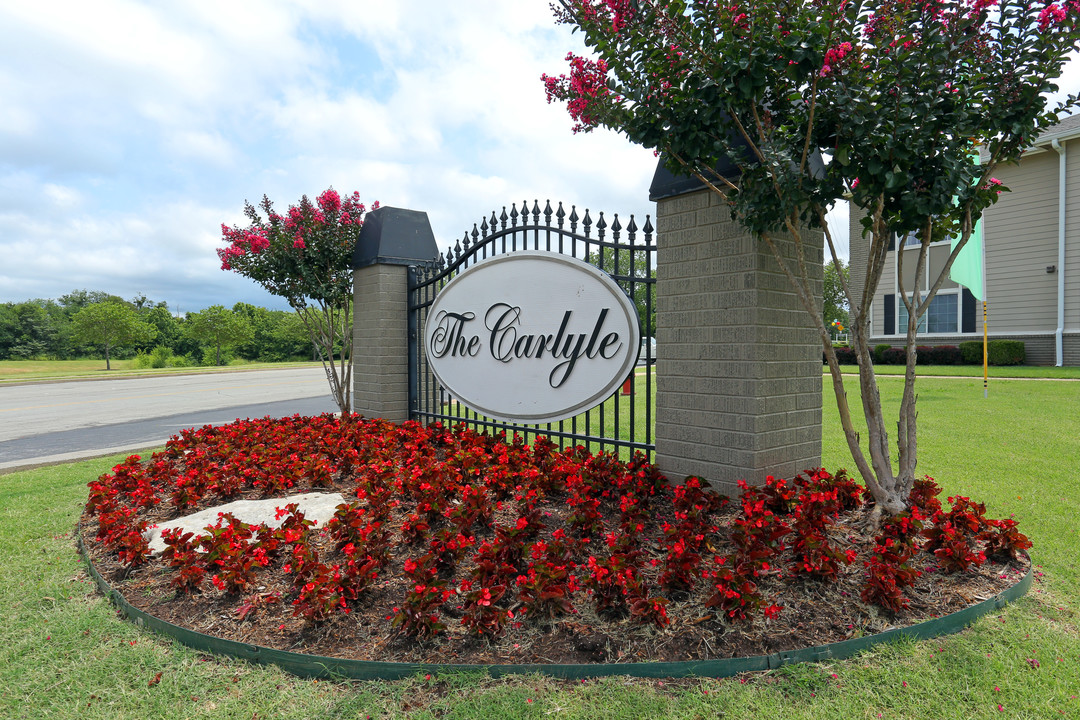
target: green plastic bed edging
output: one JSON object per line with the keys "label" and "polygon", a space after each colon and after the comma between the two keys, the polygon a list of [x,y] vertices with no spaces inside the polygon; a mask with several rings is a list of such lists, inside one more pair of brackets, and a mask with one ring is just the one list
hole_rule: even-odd
{"label": "green plastic bed edging", "polygon": [[1032,584],[1032,568],[1018,583],[994,597],[962,610],[908,627],[889,630],[875,635],[797,650],[780,652],[769,655],[680,662],[651,662],[608,664],[435,664],[364,661],[324,657],[277,650],[210,636],[163,621],[130,605],[98,572],[86,552],[79,532],[78,545],[89,572],[104,595],[112,601],[126,617],[139,626],[170,637],[193,649],[265,664],[274,664],[291,673],[304,677],[396,680],[425,673],[485,671],[491,675],[538,673],[565,679],[576,679],[616,675],[663,678],[686,677],[726,677],[745,672],[761,671],[795,663],[847,658],[880,643],[906,638],[918,640],[959,632],[979,618],[1026,594]]}

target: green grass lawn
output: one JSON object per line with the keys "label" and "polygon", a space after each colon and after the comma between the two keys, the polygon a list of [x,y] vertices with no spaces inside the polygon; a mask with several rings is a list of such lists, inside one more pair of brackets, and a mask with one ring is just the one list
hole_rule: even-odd
{"label": "green grass lawn", "polygon": [[[1080,367],[1028,366],[988,366],[987,373],[990,378],[1033,378],[1056,379],[1080,379]],[[982,378],[984,373],[982,365],[921,365],[917,367],[918,377],[941,377],[945,376]],[[874,365],[875,375],[904,375],[906,368],[901,365]],[[858,374],[858,365],[841,365],[842,372],[846,374]],[[823,372],[828,374],[828,367],[823,365]]]}
{"label": "green grass lawn", "polygon": [[[0,718],[361,718],[370,717],[465,718],[813,718],[1080,718],[1080,571],[1075,560],[1080,542],[1080,488],[1075,480],[1080,463],[1080,383],[1052,381],[992,383],[988,400],[983,398],[981,380],[920,379],[920,470],[934,476],[947,490],[987,502],[992,516],[1015,516],[1035,543],[1036,581],[1029,595],[958,634],[927,641],[883,645],[850,660],[800,665],[736,678],[670,681],[613,679],[566,683],[536,676],[493,679],[476,673],[393,682],[319,682],[291,677],[276,669],[202,655],[123,622],[86,577],[74,550],[71,531],[86,496],[86,483],[118,462],[122,456],[0,475]],[[851,465],[841,439],[831,394],[825,394],[824,461],[829,469]],[[897,406],[900,380],[882,378],[881,389],[888,413]]]}
{"label": "green grass lawn", "polygon": [[0,360],[0,383],[49,380],[66,380],[96,378],[109,378],[133,376],[226,371],[233,370],[261,369],[313,365],[318,363],[293,362],[287,363],[251,363],[244,361],[238,361],[227,366],[208,366],[152,369],[134,369],[132,359],[110,361],[111,370],[105,370],[105,360],[85,359],[81,360],[49,360],[45,361],[31,360]]}

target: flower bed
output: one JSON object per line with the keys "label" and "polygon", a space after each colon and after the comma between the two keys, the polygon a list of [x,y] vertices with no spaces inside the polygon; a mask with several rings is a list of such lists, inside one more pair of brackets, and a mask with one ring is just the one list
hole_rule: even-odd
{"label": "flower bed", "polygon": [[[982,505],[958,496],[944,510],[929,477],[916,484],[913,511],[887,522],[875,538],[862,534],[868,508],[863,490],[844,474],[818,470],[790,480],[772,479],[731,502],[692,478],[673,486],[641,457],[628,462],[539,439],[531,445],[480,435],[468,430],[322,416],[253,420],[183,432],[147,462],[135,455],[92,483],[82,529],[97,567],[132,605],[177,625],[252,644],[355,659],[466,663],[527,662],[565,663],[700,659],[764,654],[857,637],[957,610],[1011,586],[1027,567],[1019,553],[1031,545],[1012,521],[987,519]],[[166,551],[152,557],[143,534],[150,525],[240,498],[277,497],[314,490],[338,491],[350,499],[323,528],[283,501],[277,527],[248,525],[226,515],[202,534],[166,530]]]}

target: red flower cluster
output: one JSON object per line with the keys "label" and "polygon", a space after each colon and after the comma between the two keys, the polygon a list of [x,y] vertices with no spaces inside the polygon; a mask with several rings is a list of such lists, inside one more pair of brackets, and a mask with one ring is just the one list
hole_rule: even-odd
{"label": "red flower cluster", "polygon": [[[762,578],[787,576],[789,582],[835,582],[856,555],[837,546],[836,518],[864,503],[863,491],[842,473],[834,477],[822,469],[790,480],[770,478],[761,489],[744,485],[737,514],[727,509],[728,500],[693,477],[674,487],[640,456],[627,462],[578,447],[561,449],[543,437],[528,445],[520,438],[488,437],[467,429],[328,416],[251,420],[184,431],[146,463],[134,455],[91,484],[86,510],[97,520],[96,539],[128,567],[157,562],[179,592],[242,595],[263,584],[265,573],[280,572],[290,590],[248,596],[236,612],[243,618],[267,604],[291,602],[294,615],[315,624],[369,602],[373,589],[399,588],[382,613],[401,633],[423,639],[442,633],[451,615],[474,636],[496,637],[507,629],[591,608],[597,615],[663,628],[669,624],[670,600],[682,601],[696,592],[722,623],[775,616],[782,608],[762,595]],[[941,491],[928,479],[915,484],[912,512],[887,522],[869,561],[863,598],[896,612],[907,604],[902,591],[919,576],[909,563],[919,551],[931,552],[945,570],[962,571],[981,563],[987,553],[1013,557],[1030,544],[1011,521],[986,520],[983,506],[957,497],[946,514],[935,497]],[[156,562],[142,534],[150,523],[240,497],[277,497],[314,488],[333,488],[357,499],[341,504],[325,527],[318,527],[291,503],[278,510],[279,527],[250,526],[226,514],[202,533],[163,532],[166,549]]]}
{"label": "red flower cluster", "polygon": [[610,93],[607,83],[608,66],[604,60],[593,61],[568,52],[566,59],[571,65],[570,76],[564,74],[556,77],[543,74],[540,79],[544,82],[548,104],[556,99],[565,100],[571,117],[576,123],[572,129],[574,133],[591,130],[597,124],[590,109],[593,105],[604,101]]}
{"label": "red flower cluster", "polygon": [[1052,25],[1060,23],[1066,19],[1066,10],[1059,5],[1054,3],[1045,7],[1039,14],[1039,30],[1044,31]]}
{"label": "red flower cluster", "polygon": [[839,67],[846,56],[854,49],[850,42],[846,41],[828,49],[825,56],[823,65],[819,73],[821,77],[828,77],[835,69]]}
{"label": "red flower cluster", "polygon": [[[277,231],[283,229],[282,237],[290,238],[293,249],[304,250],[314,241],[314,236],[328,232],[333,236],[335,228],[347,228],[353,225],[360,227],[366,208],[357,191],[343,198],[332,187],[318,196],[314,205],[305,196],[299,204],[290,206],[284,217],[273,211],[265,197],[263,203],[269,219],[269,226],[258,222],[247,228],[231,227],[221,224],[222,237],[228,245],[217,250],[223,270],[233,270],[241,258],[249,254],[258,255],[271,248],[271,237],[277,237]],[[254,208],[249,205],[245,212],[253,217]],[[379,204],[376,200],[371,209],[378,209]]]}

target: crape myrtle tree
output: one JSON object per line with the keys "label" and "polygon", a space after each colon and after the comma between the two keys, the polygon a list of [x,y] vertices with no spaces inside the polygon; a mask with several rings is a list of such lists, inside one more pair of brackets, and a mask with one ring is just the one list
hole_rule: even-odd
{"label": "crape myrtle tree", "polygon": [[365,208],[356,192],[343,198],[330,187],[312,203],[306,195],[284,215],[276,213],[271,202],[265,195],[257,208],[246,202],[244,212],[250,223],[246,228],[222,226],[222,236],[228,246],[217,249],[224,270],[234,271],[257,282],[271,293],[284,298],[301,319],[320,355],[335,400],[344,418],[351,409],[352,291],[351,255],[362,225]]}
{"label": "crape myrtle tree", "polygon": [[[917,430],[915,371],[917,326],[981,214],[1005,189],[992,176],[999,164],[1013,162],[1064,111],[1075,106],[1075,96],[1051,108],[1047,99],[1068,55],[1077,48],[1080,3],[1006,0],[754,0],[700,0],[560,0],[555,17],[580,32],[593,57],[568,56],[569,74],[543,77],[549,100],[564,100],[578,132],[606,126],[661,154],[670,170],[694,175],[729,205],[733,219],[768,246],[821,334],[845,436],[855,463],[876,502],[874,520],[905,511],[915,475]],[[942,272],[924,293],[921,288],[899,288],[909,317],[906,333],[907,367],[896,432],[896,467],[890,456],[889,430],[882,411],[868,344],[870,305],[883,271],[891,237],[911,233],[920,241],[915,277],[922,277],[931,242],[960,238]],[[851,344],[858,356],[861,403],[867,424],[866,451],[853,421],[820,303],[815,302],[808,270],[808,229],[821,229],[838,270],[840,261],[825,213],[841,197],[863,212],[862,233],[869,247],[865,279],[842,287],[852,313]],[[740,168],[737,177],[719,177],[714,169],[725,156]],[[781,233],[796,246],[795,258],[787,262],[776,247]]]}

